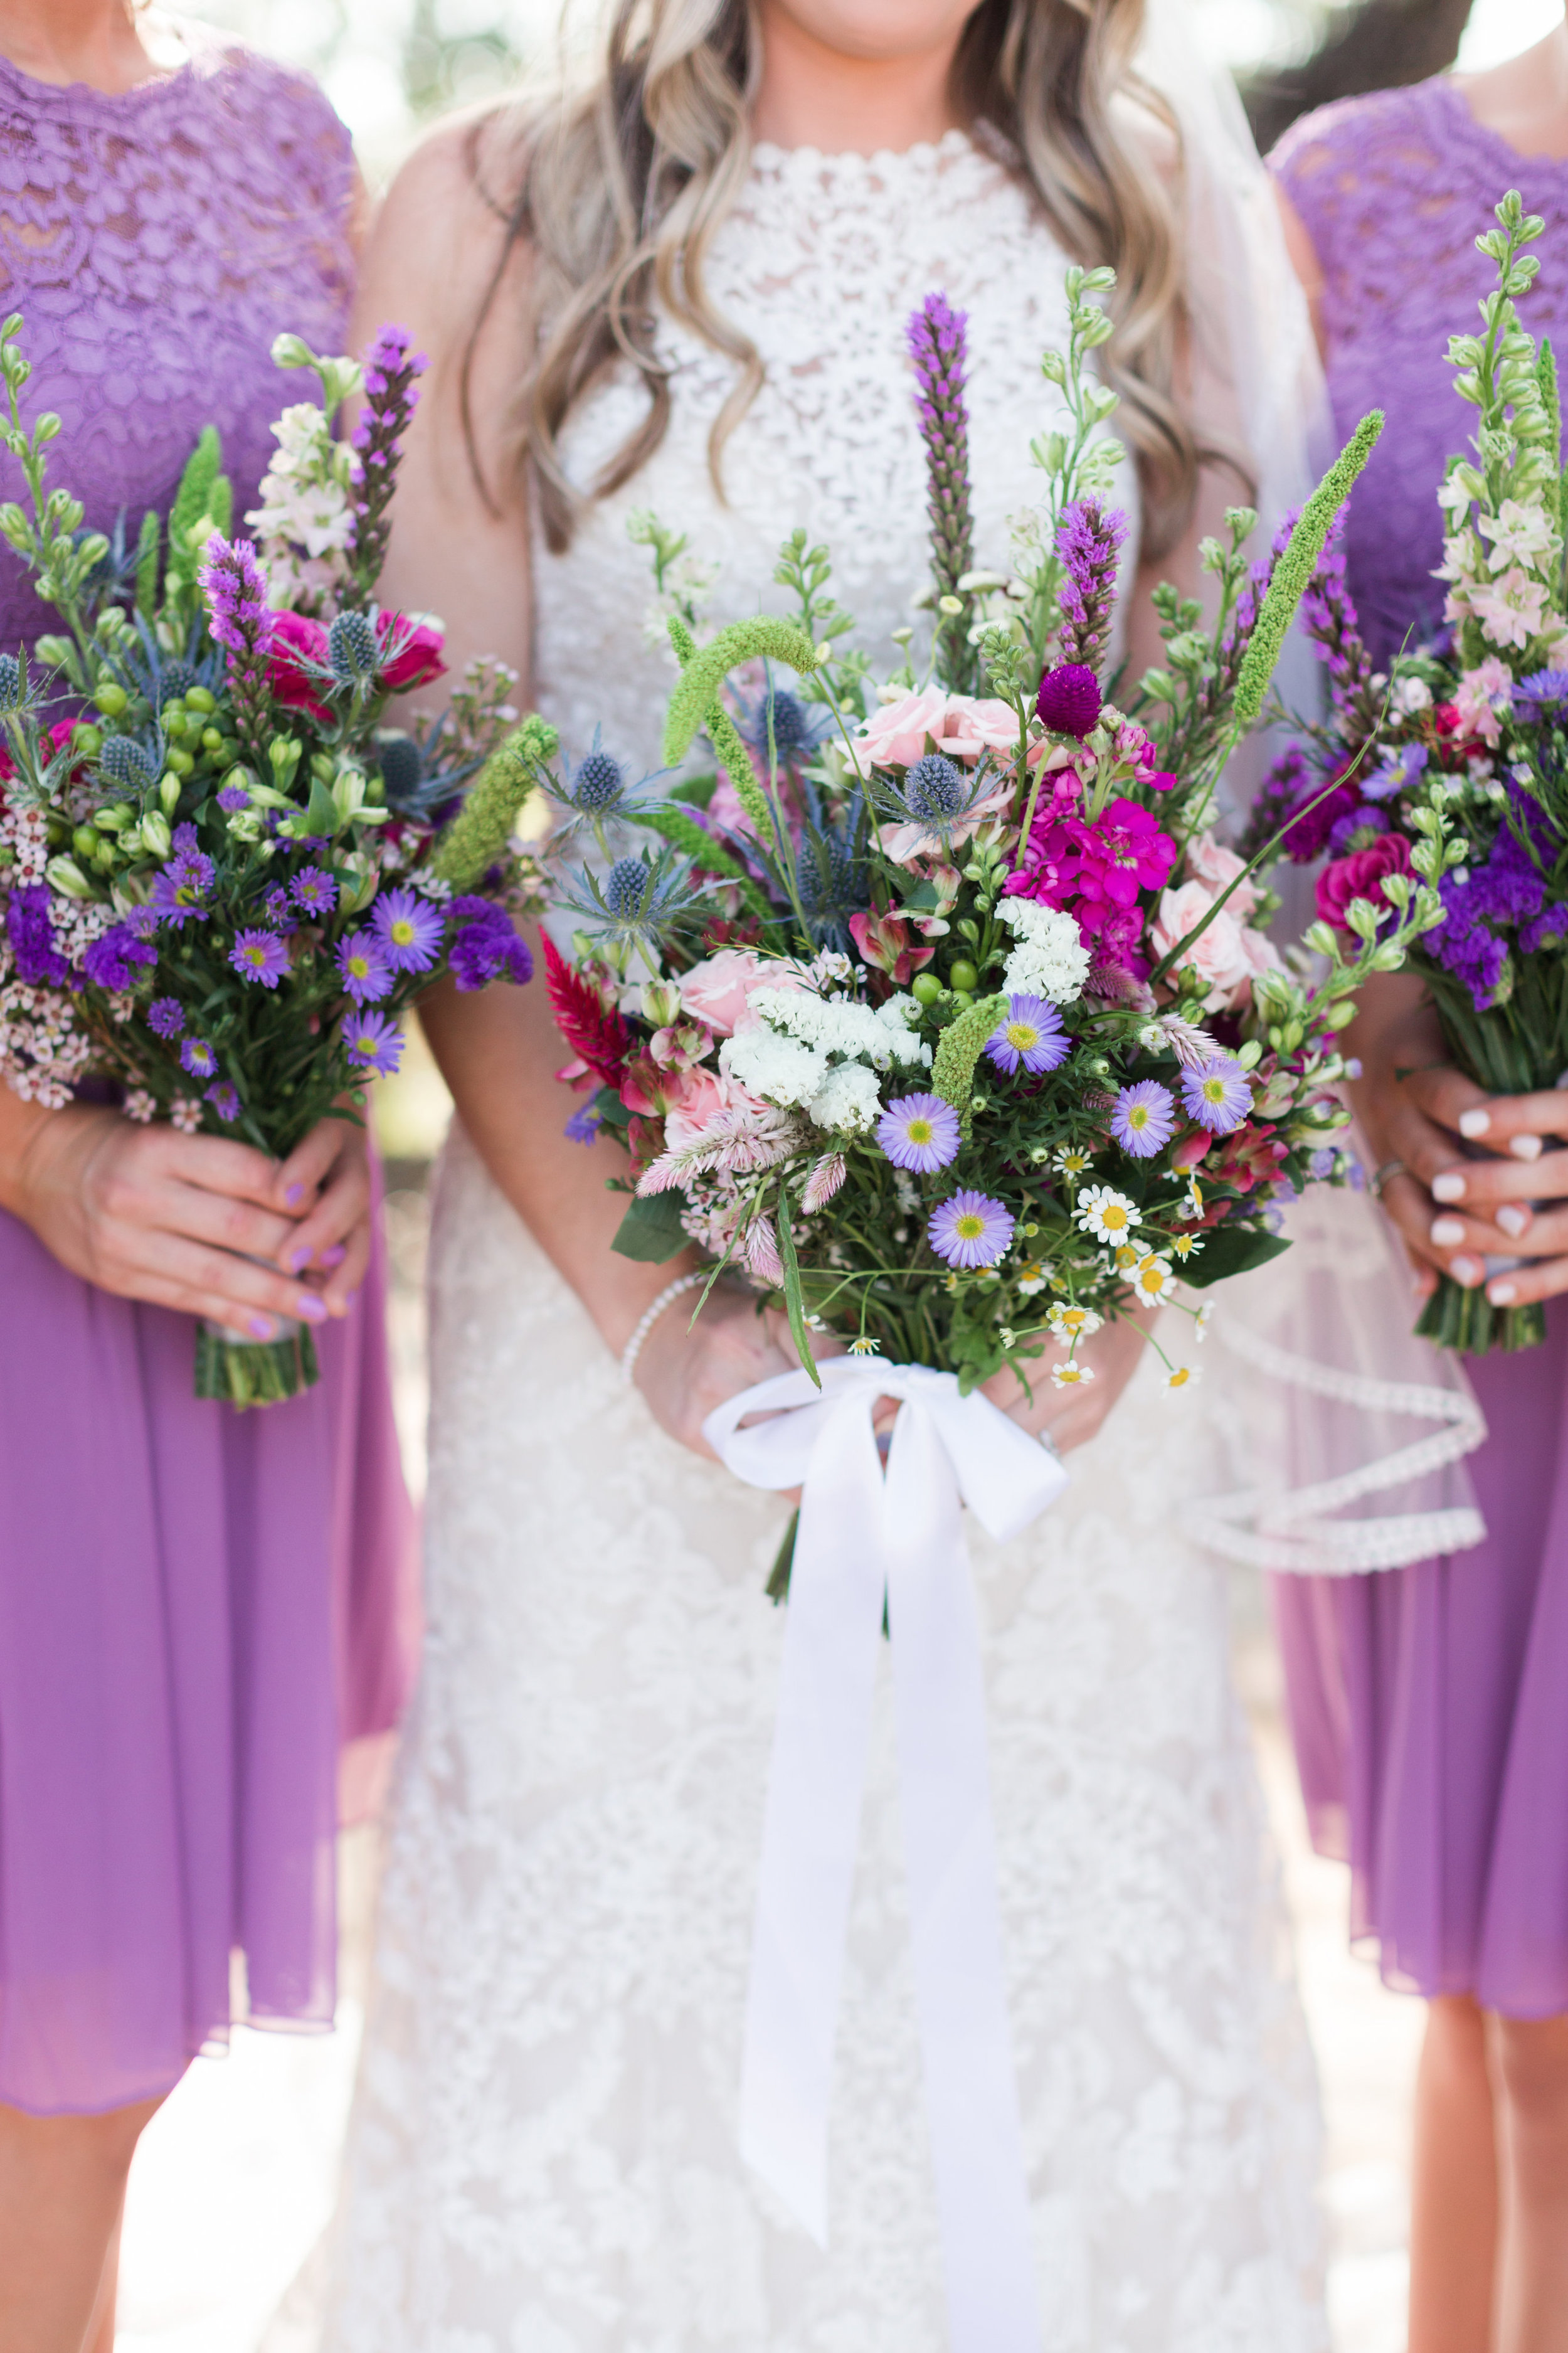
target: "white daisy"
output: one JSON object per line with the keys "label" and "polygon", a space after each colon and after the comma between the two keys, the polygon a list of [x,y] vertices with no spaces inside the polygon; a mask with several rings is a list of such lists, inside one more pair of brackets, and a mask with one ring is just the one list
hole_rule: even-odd
{"label": "white daisy", "polygon": [[1151,1308],[1163,1303],[1175,1290],[1175,1277],[1169,1259],[1150,1252],[1141,1260],[1131,1278],[1131,1287],[1142,1306]]}
{"label": "white daisy", "polygon": [[1068,1387],[1085,1384],[1095,1377],[1093,1367],[1071,1362],[1052,1367],[1051,1377],[1054,1387],[1058,1390]]}
{"label": "white daisy", "polygon": [[1128,1240],[1138,1222],[1136,1205],[1127,1197],[1107,1185],[1087,1187],[1079,1199],[1074,1214],[1076,1223],[1100,1242],[1115,1245]]}

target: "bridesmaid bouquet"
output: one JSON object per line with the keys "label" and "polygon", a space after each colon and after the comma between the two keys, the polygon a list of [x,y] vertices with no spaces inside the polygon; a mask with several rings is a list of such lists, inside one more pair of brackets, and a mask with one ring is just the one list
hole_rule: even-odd
{"label": "bridesmaid bouquet", "polygon": [[[876,679],[831,594],[828,553],[793,536],[773,575],[796,608],[697,639],[698,589],[681,537],[646,514],[633,527],[649,546],[681,677],[669,703],[660,776],[637,782],[597,740],[577,767],[545,774],[563,817],[552,849],[557,902],[578,919],[571,960],[546,943],[548,985],[576,1083],[595,1089],[571,1132],[609,1128],[626,1146],[628,1205],[616,1248],[658,1261],[690,1245],[783,1302],[807,1366],[812,1329],[839,1333],[853,1351],[956,1374],[963,1392],[1058,1342],[1058,1387],[1090,1378],[1077,1345],[1109,1317],[1138,1316],[1180,1299],[1281,1250],[1279,1201],[1312,1177],[1346,1179],[1336,1036],[1367,973],[1393,966],[1439,911],[1435,888],[1414,878],[1392,923],[1367,900],[1316,977],[1269,944],[1262,853],[1246,862],[1216,837],[1216,785],[1227,756],[1257,715],[1298,599],[1382,420],[1369,418],[1294,525],[1255,572],[1240,553],[1258,518],[1238,509],[1203,557],[1218,587],[1215,619],[1168,586],[1156,592],[1166,662],[1125,689],[1108,655],[1123,517],[1106,498],[1120,446],[1101,430],[1116,401],[1085,366],[1110,330],[1099,301],[1112,274],[1071,270],[1069,348],[1043,359],[1067,416],[1033,447],[1047,486],[1043,510],[1018,531],[1009,575],[973,569],[963,319],[934,294],[908,325],[931,499],[931,653]],[[718,765],[694,776],[680,765],[703,730]],[[1148,1332],[1173,1390],[1193,1377]]]}
{"label": "bridesmaid bouquet", "polygon": [[[29,503],[0,505],[0,527],[65,625],[27,657],[0,653],[0,1072],[22,1097],[58,1107],[87,1079],[112,1082],[131,1119],[239,1137],[280,1158],[333,1107],[365,1103],[365,1080],[397,1068],[400,1016],[423,989],[448,972],[460,990],[530,977],[531,958],[508,911],[526,898],[530,877],[510,845],[514,818],[553,733],[508,705],[514,673],[493,662],[474,664],[447,712],[405,730],[383,724],[389,697],[443,675],[439,626],[376,607],[399,449],[422,365],[400,329],[384,329],[364,363],[314,357],[296,337],[279,338],[274,359],[316,371],[323,402],[291,406],[275,428],[280,449],[251,522],[262,544],[231,536],[231,499],[215,432],[203,434],[166,522],[149,512],[134,546],[81,529],[81,505],[46,481],[46,449],[59,422],[47,413],[24,428],[18,400],[29,375],[15,315],[0,330],[0,370]],[[308,1329],[260,1345],[204,1323],[197,1337],[196,1393],[246,1406],[293,1395],[318,1377]],[[361,388],[364,406],[352,445],[332,438],[333,411]]]}
{"label": "bridesmaid bouquet", "polygon": [[[1441,639],[1403,652],[1384,676],[1373,673],[1345,586],[1342,555],[1326,549],[1305,604],[1308,625],[1330,670],[1332,713],[1272,776],[1263,824],[1287,823],[1286,853],[1301,862],[1330,853],[1316,887],[1321,921],[1310,938],[1331,954],[1348,934],[1380,938],[1409,905],[1420,853],[1443,821],[1463,828],[1445,848],[1438,925],[1424,934],[1412,960],[1426,985],[1457,1063],[1481,1087],[1502,1093],[1557,1087],[1568,1071],[1568,637],[1560,406],[1553,354],[1524,333],[1513,305],[1540,267],[1526,250],[1545,227],[1510,192],[1478,246],[1498,263],[1499,284],[1483,304],[1484,332],[1450,339],[1458,392],[1479,412],[1470,456],[1451,458],[1438,497],[1448,526],[1440,576],[1449,583]],[[1538,1344],[1546,1330],[1538,1304],[1502,1309],[1443,1276],[1416,1328],[1440,1345],[1477,1354]]]}

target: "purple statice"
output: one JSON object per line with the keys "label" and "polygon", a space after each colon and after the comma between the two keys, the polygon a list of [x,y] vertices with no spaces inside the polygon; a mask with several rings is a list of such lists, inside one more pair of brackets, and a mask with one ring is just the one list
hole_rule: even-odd
{"label": "purple statice", "polygon": [[[906,323],[907,344],[917,379],[916,405],[926,457],[933,572],[938,596],[959,595],[958,582],[972,568],[973,534],[969,453],[969,420],[964,398],[967,314],[952,311],[943,293],[935,290]],[[969,653],[964,612],[941,617],[935,636],[950,668],[964,666]]]}
{"label": "purple statice", "polygon": [[368,596],[384,563],[390,527],[388,512],[401,454],[401,441],[418,402],[417,380],[428,364],[424,355],[410,352],[412,339],[406,329],[388,323],[380,329],[363,363],[364,404],[351,438],[354,458],[353,560],[356,587],[362,597]]}
{"label": "purple statice", "polygon": [[379,1075],[392,1075],[400,1062],[403,1040],[397,1026],[377,1012],[356,1011],[344,1021],[342,1034],[349,1060],[357,1069]]}
{"label": "purple statice", "polygon": [[233,1123],[239,1115],[240,1101],[237,1092],[231,1082],[220,1082],[205,1089],[205,1100],[212,1103],[219,1118],[226,1123]]}
{"label": "purple statice", "polygon": [[[1468,988],[1478,1011],[1487,1009],[1496,999],[1507,968],[1508,945],[1483,923],[1457,919],[1451,909],[1448,920],[1427,935],[1426,945],[1429,954]],[[1440,887],[1446,893],[1448,877]]]}
{"label": "purple statice", "polygon": [[474,897],[462,897],[449,902],[447,913],[459,926],[447,952],[449,966],[458,992],[472,992],[499,978],[521,986],[532,976],[532,958],[525,942],[518,935],[505,910],[492,902]]}
{"label": "purple statice", "polygon": [[170,1041],[181,1034],[185,1025],[185,1013],[178,999],[172,996],[164,996],[153,999],[148,1008],[146,1018],[150,1027],[158,1037]]}
{"label": "purple statice", "polygon": [[51,894],[46,883],[18,885],[11,891],[6,909],[6,934],[15,960],[16,977],[27,986],[79,988],[80,980],[56,945],[49,911]]}
{"label": "purple statice", "polygon": [[1197,1071],[1183,1071],[1180,1082],[1187,1114],[1199,1125],[1218,1135],[1230,1133],[1244,1123],[1251,1107],[1251,1084],[1245,1071],[1234,1059],[1220,1055]]}
{"label": "purple statice", "polygon": [[267,583],[253,543],[245,540],[228,541],[216,532],[207,542],[198,580],[206,602],[210,634],[226,648],[236,732],[244,752],[259,766],[264,761],[269,718],[269,652],[274,625],[268,601]]}
{"label": "purple statice", "polygon": [[362,930],[345,937],[338,946],[337,967],[346,993],[358,1004],[384,998],[393,987],[393,970],[379,943],[372,934]]}
{"label": "purple statice", "polygon": [[288,944],[276,932],[266,929],[246,929],[237,933],[227,961],[243,980],[273,990],[290,969]]}
{"label": "purple statice", "polygon": [[1013,1239],[1016,1220],[1002,1202],[973,1190],[962,1190],[936,1208],[928,1222],[928,1240],[933,1251],[953,1268],[973,1269],[994,1265],[1005,1253]]}
{"label": "purple statice", "polygon": [[210,1079],[216,1077],[218,1068],[218,1060],[215,1050],[207,1041],[196,1037],[184,1039],[180,1050],[180,1062],[187,1073],[199,1079]]}
{"label": "purple statice", "polygon": [[595,1142],[603,1124],[603,1115],[593,1102],[578,1106],[566,1123],[563,1133],[568,1139],[581,1145],[589,1145]]}
{"label": "purple statice", "polygon": [[293,878],[289,887],[289,895],[295,907],[310,916],[323,916],[331,913],[337,904],[338,888],[334,878],[323,868],[312,865],[300,870]]}
{"label": "purple statice", "polygon": [[930,1174],[949,1165],[956,1157],[962,1141],[958,1113],[942,1097],[921,1092],[899,1099],[885,1106],[879,1122],[876,1141],[886,1157],[897,1167],[922,1174]]}
{"label": "purple statice", "polygon": [[251,798],[249,791],[243,785],[228,784],[220,788],[216,797],[218,807],[227,814],[235,814],[249,807]]}
{"label": "purple statice", "polygon": [[124,991],[134,985],[139,970],[157,963],[157,948],[139,938],[128,924],[119,923],[89,945],[82,961],[87,978],[94,986],[109,991]]}
{"label": "purple statice", "polygon": [[1052,733],[1069,734],[1080,741],[1089,733],[1099,720],[1102,699],[1095,671],[1083,663],[1068,662],[1044,670],[1037,692],[1036,709],[1042,724]]}
{"label": "purple statice", "polygon": [[1547,907],[1520,933],[1519,946],[1524,954],[1532,955],[1543,949],[1561,947],[1568,938],[1568,902],[1560,902]]}
{"label": "purple statice", "polygon": [[372,906],[370,921],[386,961],[396,971],[426,971],[437,962],[441,947],[444,927],[443,911],[407,889],[382,892]]}
{"label": "purple statice", "polygon": [[1016,994],[1010,996],[1006,1014],[986,1042],[984,1051],[995,1067],[1011,1075],[1021,1068],[1034,1075],[1058,1069],[1071,1049],[1057,1008],[1038,996]]}
{"label": "purple statice", "polygon": [[1343,712],[1352,706],[1368,688],[1373,673],[1373,662],[1361,635],[1359,618],[1348,590],[1342,514],[1334,520],[1310,581],[1301,599],[1301,616],[1316,653],[1328,669],[1331,698],[1337,711]]}
{"label": "purple statice", "polygon": [[1110,1121],[1111,1135],[1131,1157],[1142,1159],[1152,1157],[1170,1139],[1175,1125],[1175,1102],[1167,1087],[1151,1079],[1119,1090]]}
{"label": "purple statice", "polygon": [[1111,626],[1119,554],[1129,526],[1121,510],[1106,510],[1097,499],[1090,497],[1070,502],[1062,512],[1058,526],[1056,552],[1064,570],[1058,596],[1061,622],[1061,660],[1064,665],[1096,667],[1105,649]]}

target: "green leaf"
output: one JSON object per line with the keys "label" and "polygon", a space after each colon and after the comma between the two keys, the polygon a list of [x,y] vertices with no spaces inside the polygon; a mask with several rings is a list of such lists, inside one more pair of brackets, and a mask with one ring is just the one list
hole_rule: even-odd
{"label": "green leaf", "polygon": [[1184,1283],[1201,1289],[1268,1262],[1290,1247],[1289,1240],[1262,1228],[1239,1225],[1221,1224],[1204,1232],[1202,1251],[1182,1263],[1178,1271]]}
{"label": "green leaf", "polygon": [[156,510],[148,509],[143,515],[137,543],[135,600],[137,608],[150,618],[155,613],[157,606],[162,526]]}
{"label": "green leaf", "polygon": [[806,1324],[798,1261],[790,1224],[790,1203],[787,1185],[781,1176],[778,1191],[777,1233],[788,1322],[803,1366],[819,1389],[822,1386],[812,1351],[810,1333]]}
{"label": "green leaf", "polygon": [[647,1197],[634,1197],[610,1247],[616,1252],[634,1261],[662,1264],[689,1246],[689,1240],[679,1221],[688,1197],[678,1187]]}

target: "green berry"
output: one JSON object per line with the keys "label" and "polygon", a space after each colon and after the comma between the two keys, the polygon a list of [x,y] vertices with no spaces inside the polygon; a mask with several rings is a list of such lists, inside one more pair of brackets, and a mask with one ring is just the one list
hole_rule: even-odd
{"label": "green berry", "polygon": [[106,680],[98,688],[93,696],[95,706],[108,717],[119,716],[126,709],[129,698],[124,689],[111,680]]}
{"label": "green berry", "polygon": [[949,984],[955,992],[973,992],[977,987],[979,976],[975,966],[966,958],[958,958],[949,967]]}
{"label": "green berry", "polygon": [[919,1003],[928,1007],[935,1003],[942,993],[942,984],[936,975],[928,971],[923,971],[916,976],[911,984],[911,993]]}

